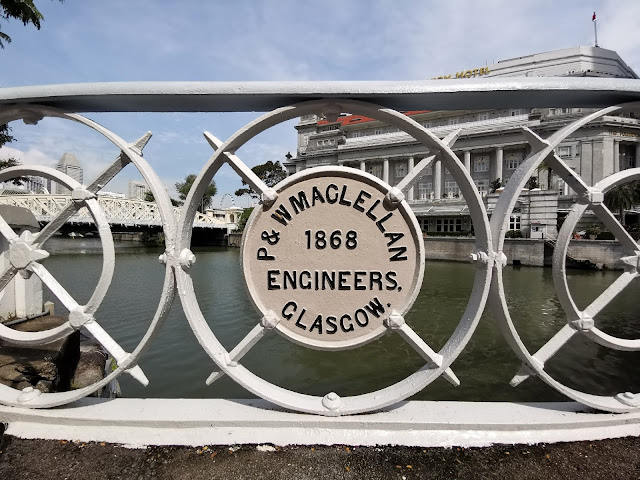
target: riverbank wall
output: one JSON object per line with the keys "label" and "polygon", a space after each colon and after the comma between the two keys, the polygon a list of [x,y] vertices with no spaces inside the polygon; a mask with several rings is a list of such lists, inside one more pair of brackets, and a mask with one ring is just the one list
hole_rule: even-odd
{"label": "riverbank wall", "polygon": [[240,247],[243,233],[239,232],[240,233],[229,233],[228,236],[228,246],[235,247]]}
{"label": "riverbank wall", "polygon": [[[570,241],[568,256],[578,262],[591,262],[599,268],[622,270],[623,265],[620,259],[624,254],[621,245],[616,240],[591,240],[582,239]],[[541,239],[505,239],[504,252],[507,258],[508,264],[535,266],[547,266],[552,264],[553,247]],[[469,261],[469,255],[476,250],[475,238],[432,237],[424,238],[426,260]]]}

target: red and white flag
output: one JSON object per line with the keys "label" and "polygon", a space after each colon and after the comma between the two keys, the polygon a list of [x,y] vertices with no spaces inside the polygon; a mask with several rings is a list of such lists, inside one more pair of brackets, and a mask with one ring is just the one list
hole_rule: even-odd
{"label": "red and white flag", "polygon": [[596,21],[596,12],[594,12],[592,17],[592,21]]}

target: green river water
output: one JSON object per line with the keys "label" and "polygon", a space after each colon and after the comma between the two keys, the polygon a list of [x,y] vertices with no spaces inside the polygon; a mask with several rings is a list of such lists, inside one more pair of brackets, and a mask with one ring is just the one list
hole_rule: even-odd
{"label": "green river water", "polygon": [[[275,334],[264,338],[244,357],[242,364],[265,379],[280,386],[308,394],[321,396],[332,390],[343,396],[368,392],[395,383],[423,366],[424,362],[398,335],[391,334],[357,349],[339,352],[321,352],[301,347]],[[216,367],[197,342],[176,299],[168,320],[139,363],[151,382],[144,388],[127,375],[119,377],[124,397],[204,398],[209,397],[244,398],[253,396],[226,377],[207,387],[204,381]],[[501,335],[488,307],[469,344],[451,367],[462,383],[455,388],[441,377],[412,398],[424,400],[509,401],[549,401],[565,399],[537,378],[531,378],[514,389],[508,383],[521,364]],[[157,259],[161,249],[129,248],[122,242],[117,247],[116,269],[110,291],[95,317],[126,350],[131,351],[142,337],[157,306],[165,270]],[[200,306],[212,329],[229,351],[258,323],[259,316],[249,301],[239,264],[239,250],[232,248],[195,249],[197,261],[191,270]],[[472,287],[474,268],[471,264],[447,262],[427,262],[423,287],[407,321],[435,351],[439,350],[454,330],[466,305]],[[640,373],[636,366],[640,353],[612,351],[577,335],[546,365],[553,376],[570,386],[598,394],[640,390]],[[565,323],[564,315],[555,296],[550,268],[508,267],[504,271],[506,293],[512,316],[523,339],[530,350],[540,347]],[[88,300],[96,283],[102,260],[96,239],[52,240],[47,246],[52,255],[43,263],[81,304]],[[640,338],[640,309],[638,305],[640,281],[636,280],[597,317],[597,325],[606,332],[625,338]],[[569,285],[579,307],[584,307],[616,279],[620,272],[596,272],[575,270],[569,272]],[[64,313],[63,307],[56,301],[56,313]]]}

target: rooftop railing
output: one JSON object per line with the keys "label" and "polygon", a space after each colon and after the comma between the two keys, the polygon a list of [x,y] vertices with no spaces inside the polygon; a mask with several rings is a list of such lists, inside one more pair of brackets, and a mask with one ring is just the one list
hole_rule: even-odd
{"label": "rooftop railing", "polygon": [[[639,107],[640,81],[632,80],[556,78],[526,79],[508,78],[477,81],[268,83],[137,83],[59,85],[0,89],[0,124],[18,120],[33,124],[45,117],[56,117],[76,122],[104,136],[121,151],[110,166],[87,186],[49,167],[21,166],[0,171],[0,181],[29,174],[52,180],[72,191],[71,202],[65,203],[40,233],[20,236],[0,217],[0,233],[8,242],[8,266],[0,276],[0,288],[5,288],[16,275],[37,275],[71,314],[62,326],[41,332],[21,332],[0,324],[0,339],[18,345],[46,344],[61,339],[78,330],[88,331],[116,359],[117,367],[102,380],[83,389],[46,394],[30,387],[19,391],[0,384],[0,419],[18,424],[56,424],[61,430],[46,435],[80,434],[83,419],[109,428],[110,421],[136,424],[143,429],[182,428],[171,423],[170,414],[178,405],[182,427],[233,428],[229,422],[251,417],[248,427],[270,429],[266,421],[303,424],[315,429],[338,428],[335,424],[286,411],[330,417],[347,417],[341,428],[369,425],[371,430],[388,432],[359,442],[404,443],[392,431],[459,429],[466,432],[474,429],[468,415],[491,417],[493,431],[510,430],[512,437],[489,436],[484,440],[472,436],[476,443],[517,439],[522,429],[568,430],[565,414],[590,409],[624,415],[587,415],[569,423],[579,437],[588,427],[618,428],[614,434],[638,433],[640,395],[627,392],[606,396],[580,391],[555,379],[544,366],[571,339],[580,335],[604,347],[626,351],[640,350],[640,339],[617,338],[598,329],[598,313],[640,275],[640,247],[603,202],[606,191],[640,178],[640,168],[618,172],[591,186],[556,154],[554,149],[577,129],[601,117]],[[419,290],[424,266],[424,247],[417,222],[403,196],[438,158],[457,181],[474,226],[475,248],[469,257],[476,267],[473,287],[466,307],[453,334],[437,352],[403,320],[416,294],[408,300],[405,309],[386,311],[379,328],[370,332],[358,345],[387,334],[400,335],[425,361],[423,368],[380,390],[342,398],[332,391],[321,397],[292,391],[257,376],[242,365],[242,357],[265,335],[276,332],[313,348],[334,349],[356,347],[346,341],[334,347],[297,337],[285,330],[282,317],[257,302],[256,327],[231,350],[224,347],[199,306],[189,269],[196,258],[190,249],[193,224],[203,193],[225,163],[262,198],[247,226],[248,231],[263,212],[286,224],[275,212],[282,192],[297,182],[333,176],[364,184],[383,195],[389,212],[401,212],[415,239],[417,266],[412,285]],[[344,167],[322,167],[301,172],[270,188],[235,154],[239,148],[260,132],[289,119],[315,114],[334,120],[342,112],[365,115],[400,129],[435,154],[420,161],[398,185],[393,188],[367,173]],[[165,237],[165,253],[159,258],[165,266],[165,281],[156,311],[139,345],[128,353],[101,326],[97,311],[111,283],[116,259],[107,216],[95,195],[129,163],[139,171],[155,198]],[[537,351],[527,350],[505,299],[503,270],[507,262],[503,247],[510,217],[522,189],[544,160],[580,198],[570,211],[558,235],[553,260],[553,276],[556,293],[566,316],[566,325]],[[515,172],[496,203],[491,219],[468,171],[451,150],[460,134],[460,127],[442,138],[399,112],[410,109],[438,109],[525,108],[545,105],[597,108],[544,139],[527,127],[521,129],[532,151]],[[504,407],[504,416],[485,404],[462,408],[459,416],[442,414],[443,407],[425,402],[401,403],[442,376],[455,385],[454,363],[473,335],[488,302],[506,340],[523,363],[510,382],[515,386],[534,374],[575,404],[540,408],[540,417],[524,427],[522,407],[514,404]],[[80,114],[87,111],[149,112],[192,111],[268,111],[224,141],[205,131],[213,153],[195,181],[177,219],[163,183],[141,153],[149,137],[131,142]],[[240,403],[236,406],[205,399],[197,407],[225,412],[227,417],[197,410],[180,400],[131,404],[126,398],[107,401],[81,400],[126,373],[144,385],[149,382],[138,362],[164,323],[171,308],[182,308],[199,343],[218,368],[207,380],[209,384],[224,375],[267,402]],[[589,208],[623,245],[625,269],[611,286],[586,308],[578,308],[566,283],[565,256],[577,222]],[[70,218],[85,207],[100,230],[104,259],[97,287],[87,302],[82,304],[54,278],[45,265],[47,240]],[[356,438],[327,435],[313,438],[320,443]],[[250,442],[268,438],[268,433],[241,437]],[[24,409],[44,409],[64,405],[68,408],[30,413]],[[430,443],[424,436],[406,442]],[[347,416],[367,413],[371,416],[357,416],[350,424]],[[45,435],[25,428],[24,435]],[[285,412],[271,412],[275,405]],[[433,419],[426,428],[424,418]],[[167,442],[156,436],[155,443]]]}

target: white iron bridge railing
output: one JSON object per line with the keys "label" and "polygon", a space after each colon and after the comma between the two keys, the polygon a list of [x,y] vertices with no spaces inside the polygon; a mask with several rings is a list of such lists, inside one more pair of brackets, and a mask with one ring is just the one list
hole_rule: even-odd
{"label": "white iron bridge railing", "polygon": [[[563,413],[588,408],[621,415],[587,415],[577,434],[595,425],[624,426],[617,434],[640,433],[640,385],[629,385],[629,391],[605,396],[581,391],[554,378],[545,364],[577,336],[610,349],[640,351],[640,339],[619,338],[598,329],[598,314],[640,275],[640,247],[602,201],[607,190],[640,179],[640,169],[623,170],[591,185],[554,152],[557,145],[581,127],[604,116],[639,108],[640,80],[556,78],[512,78],[471,81],[255,83],[130,83],[0,88],[0,124],[18,120],[33,124],[45,117],[57,117],[78,123],[110,140],[121,152],[106,170],[85,187],[55,169],[25,165],[0,171],[0,182],[21,175],[35,175],[55,181],[72,191],[71,202],[39,201],[37,209],[52,218],[39,234],[18,236],[0,217],[0,234],[8,241],[7,266],[0,276],[0,288],[5,288],[16,275],[37,275],[70,312],[68,321],[59,327],[41,332],[21,332],[0,324],[0,339],[19,345],[44,344],[59,340],[78,330],[89,332],[116,359],[117,367],[102,380],[83,389],[45,394],[31,387],[19,391],[0,384],[0,420],[26,422],[35,418],[78,436],[91,418],[98,425],[120,422],[166,430],[172,439],[191,427],[234,429],[242,422],[234,414],[249,415],[244,442],[264,441],[276,425],[307,426],[330,433],[321,438],[298,435],[304,441],[404,442],[390,430],[399,429],[416,439],[414,426],[440,432],[457,428],[478,431],[469,419],[497,418],[490,441],[501,441],[497,431],[564,430],[577,426]],[[368,116],[407,133],[430,152],[394,187],[364,172],[346,167],[318,167],[299,172],[269,188],[235,153],[256,134],[287,120],[315,113],[333,122],[341,112]],[[475,266],[474,283],[459,324],[445,344],[435,349],[405,321],[423,281],[425,252],[419,226],[404,196],[435,161],[441,161],[456,181],[473,223],[476,244],[470,257]],[[523,343],[505,298],[503,271],[507,261],[503,248],[509,221],[521,191],[543,161],[569,185],[578,198],[558,234],[553,262],[553,277],[557,296],[566,316],[566,325],[534,352]],[[199,305],[190,269],[197,256],[189,248],[198,205],[219,168],[226,164],[261,197],[261,202],[247,222],[241,251],[243,273],[257,313],[254,328],[232,348],[223,346],[213,318],[206,318]],[[130,163],[138,169],[155,197],[165,236],[165,279],[157,310],[139,344],[130,352],[121,347],[102,326],[98,310],[110,285],[116,260],[109,225],[110,215],[145,215],[143,205],[98,200],[96,193]],[[333,391],[321,396],[308,395],[265,380],[243,366],[242,358],[265,336],[276,334],[305,347],[331,351],[355,348],[385,335],[397,335],[421,356],[425,365],[406,377],[376,391],[342,397]],[[462,130],[453,130],[443,139],[401,113],[405,110],[455,110],[525,108],[550,105],[593,109],[549,136],[541,136],[525,126],[521,128],[531,152],[512,174],[490,217],[469,173],[452,150]],[[507,343],[523,363],[510,382],[515,386],[534,375],[579,406],[545,406],[517,415],[515,405],[450,407],[462,416],[441,416],[425,427],[423,419],[443,408],[418,402],[400,403],[441,377],[458,386],[454,362],[470,341],[488,301]],[[127,140],[78,113],[103,111],[126,112],[184,112],[259,111],[268,112],[224,140],[204,132],[213,152],[194,183],[178,219],[161,180],[141,154],[149,136]],[[265,402],[242,407],[210,399],[194,404],[156,400],[140,404],[121,398],[104,404],[81,400],[126,373],[144,385],[149,382],[139,363],[167,317],[177,296],[197,340],[216,367],[206,384],[225,376]],[[585,308],[577,306],[568,287],[564,258],[577,221],[589,208],[621,243],[625,270],[598,298]],[[81,303],[46,268],[46,241],[84,207],[100,231],[104,257],[100,278],[90,300]],[[375,419],[378,437],[332,437],[331,429],[360,428]],[[302,415],[272,412],[274,404],[285,411],[345,418],[336,424]],[[75,407],[30,415],[25,411],[69,404]],[[370,413],[350,421],[348,415]]]}
{"label": "white iron bridge railing", "polygon": [[[127,226],[147,226],[162,227],[162,221],[159,209],[155,202],[148,202],[136,199],[124,199],[98,196],[97,201],[100,208],[104,213],[110,225]],[[23,195],[0,195],[0,205],[10,205],[22,207],[29,209],[40,223],[49,223],[74,201],[71,195]],[[230,227],[226,222],[215,217],[196,212],[193,225],[200,228],[221,228],[226,229]],[[68,218],[68,223],[81,224],[95,224],[94,220],[88,208],[82,207],[75,214]],[[180,208],[174,207],[174,215],[177,221],[180,214]]]}

